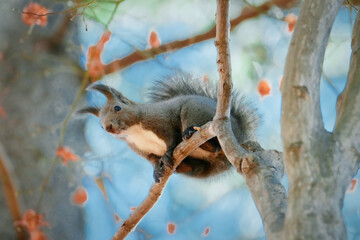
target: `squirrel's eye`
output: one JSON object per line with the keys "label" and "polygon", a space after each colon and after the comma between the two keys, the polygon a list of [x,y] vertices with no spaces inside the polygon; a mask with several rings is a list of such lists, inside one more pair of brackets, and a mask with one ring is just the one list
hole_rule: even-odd
{"label": "squirrel's eye", "polygon": [[121,107],[119,106],[114,106],[114,111],[117,112],[121,110]]}

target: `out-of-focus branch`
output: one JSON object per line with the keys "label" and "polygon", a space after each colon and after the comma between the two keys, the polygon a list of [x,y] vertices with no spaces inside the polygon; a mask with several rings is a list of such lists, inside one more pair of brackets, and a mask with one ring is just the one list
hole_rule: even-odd
{"label": "out-of-focus branch", "polygon": [[[58,139],[57,149],[59,149],[62,145],[64,139],[67,126],[73,113],[75,112],[77,105],[79,102],[83,92],[89,81],[89,76],[87,71],[84,73],[82,81],[70,110],[66,116],[62,124],[61,130],[60,131],[60,135]],[[42,183],[40,190],[39,199],[36,206],[36,212],[40,213],[40,210],[45,192],[46,188],[54,170],[58,162],[59,157],[55,155],[52,161],[50,169]]]}
{"label": "out-of-focus branch", "polygon": [[[20,221],[22,218],[21,208],[18,200],[17,193],[13,180],[13,177],[10,172],[8,166],[7,166],[10,162],[3,146],[0,143],[0,176],[1,182],[3,186],[3,189],[5,200],[7,204],[11,215],[13,220],[13,222]],[[23,240],[27,239],[25,229],[19,226],[16,226],[15,229],[17,240]]]}
{"label": "out-of-focus branch", "polygon": [[132,213],[127,220],[125,220],[120,229],[116,233],[111,240],[120,240],[125,238],[130,232],[134,230],[137,225],[141,220],[152,208],[161,196],[164,189],[170,177],[185,157],[192,151],[214,136],[214,133],[210,130],[211,122],[201,127],[199,131],[195,132],[189,140],[181,142],[175,149],[173,154],[174,160],[174,164],[173,169],[165,165],[165,170],[164,175],[159,183],[154,183],[150,189],[149,193],[147,197]]}
{"label": "out-of-focus branch", "polygon": [[71,24],[71,16],[72,15],[68,14],[66,15],[65,15],[63,20],[58,29],[52,37],[46,40],[45,44],[47,43],[50,49],[59,49],[63,42],[67,32]]}
{"label": "out-of-focus branch", "polygon": [[70,8],[63,11],[57,12],[48,12],[43,14],[39,14],[34,12],[27,12],[21,11],[22,14],[34,15],[38,17],[52,15],[56,15],[63,14],[71,12],[75,12],[76,11],[80,8],[86,8],[88,7],[96,1],[97,0],[91,0],[90,2],[86,3]]}
{"label": "out-of-focus branch", "polygon": [[[125,57],[121,59],[116,60],[110,63],[105,66],[105,74],[109,74],[127,67],[137,62],[146,60],[154,57],[160,54],[167,52],[173,51],[207,40],[214,38],[216,35],[216,26],[215,26],[205,33],[197,35],[193,37],[186,39],[172,42],[162,45],[157,48],[152,48],[147,50],[141,51],[136,51]],[[237,26],[244,21],[248,19],[254,18],[270,10],[272,3],[271,1],[268,1],[259,6],[255,7],[248,6],[244,8],[239,16],[235,18],[231,21],[231,31]]]}

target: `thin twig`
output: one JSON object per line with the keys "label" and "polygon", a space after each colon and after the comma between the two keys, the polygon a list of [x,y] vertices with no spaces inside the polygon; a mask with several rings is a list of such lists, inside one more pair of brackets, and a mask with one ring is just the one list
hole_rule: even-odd
{"label": "thin twig", "polygon": [[211,122],[210,122],[202,126],[200,130],[194,133],[192,137],[189,140],[181,142],[175,149],[173,154],[174,160],[174,165],[173,169],[166,166],[165,169],[164,175],[159,183],[154,183],[150,189],[149,193],[147,197],[132,213],[127,220],[123,223],[121,227],[113,237],[112,240],[121,240],[125,238],[128,234],[134,230],[137,225],[141,220],[151,209],[159,199],[170,177],[173,173],[176,168],[189,153],[214,136],[214,134],[211,130]]}
{"label": "thin twig", "polygon": [[[157,48],[152,48],[147,50],[141,51],[136,51],[125,57],[121,59],[116,60],[110,63],[105,66],[105,74],[109,74],[127,67],[137,62],[146,60],[154,57],[160,54],[167,52],[173,51],[204,41],[214,38],[216,35],[216,25],[208,31],[202,34],[197,35],[193,37],[182,40],[172,42],[162,45]],[[272,3],[271,1],[268,1],[257,7],[245,7],[239,16],[231,20],[231,31],[237,26],[244,21],[258,16],[263,13],[265,13],[271,9]]]}
{"label": "thin twig", "polygon": [[105,30],[106,28],[107,30],[109,25],[113,19],[116,12],[120,4],[123,0],[119,0],[121,1],[118,1],[115,3],[116,5],[113,11],[109,20],[105,26]]}
{"label": "thin twig", "polygon": [[[67,126],[70,119],[76,108],[82,94],[86,86],[89,81],[89,76],[87,70],[84,74],[80,87],[73,103],[70,110],[64,120],[62,126],[58,140],[57,149],[62,146]],[[50,169],[47,174],[41,186],[39,199],[36,206],[36,212],[40,213],[40,210],[42,202],[46,187],[58,161],[59,158],[55,155],[52,161],[52,163]]]}
{"label": "thin twig", "polygon": [[[49,12],[42,14],[40,14],[32,12],[28,12],[20,11],[23,15],[24,14],[34,15],[38,17],[50,15],[55,15],[68,13],[76,10],[80,8],[86,8],[96,1],[97,0],[91,0],[90,2],[80,5],[74,7],[63,11],[57,12]],[[13,11],[15,11],[14,8]]]}

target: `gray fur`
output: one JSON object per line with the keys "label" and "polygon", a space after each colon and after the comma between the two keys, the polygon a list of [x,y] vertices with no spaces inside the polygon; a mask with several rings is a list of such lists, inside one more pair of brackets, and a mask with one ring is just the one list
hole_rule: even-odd
{"label": "gray fur", "polygon": [[[217,101],[217,85],[210,82],[205,83],[202,79],[194,77],[188,74],[181,73],[174,76],[169,77],[164,80],[156,81],[154,85],[149,89],[148,96],[152,102],[158,102],[173,98],[177,96],[181,96],[194,95],[206,97]],[[250,132],[254,131],[258,124],[258,116],[256,115],[254,110],[249,107],[250,103],[246,101],[244,97],[239,90],[234,90],[234,88],[232,92],[231,107],[231,114],[236,120],[240,126]]]}
{"label": "gray fur", "polygon": [[[212,85],[203,83],[199,80],[184,74],[179,74],[163,81],[158,81],[150,91],[152,101],[144,103],[135,103],[125,97],[115,89],[102,85],[96,85],[91,88],[104,94],[108,99],[107,103],[99,109],[93,108],[86,108],[81,112],[88,112],[98,116],[102,127],[113,136],[125,141],[134,151],[148,160],[154,165],[154,177],[156,181],[160,181],[163,171],[163,164],[172,164],[172,154],[174,149],[182,140],[182,136],[195,126],[200,126],[212,120],[216,111],[216,87]],[[179,166],[175,171],[189,176],[202,178],[218,174],[229,169],[231,165],[221,149],[217,139],[213,138],[192,152]],[[232,99],[231,122],[234,134],[239,143],[254,140],[254,131],[256,126],[257,118],[254,113],[245,103],[244,99],[237,91],[233,91]]]}

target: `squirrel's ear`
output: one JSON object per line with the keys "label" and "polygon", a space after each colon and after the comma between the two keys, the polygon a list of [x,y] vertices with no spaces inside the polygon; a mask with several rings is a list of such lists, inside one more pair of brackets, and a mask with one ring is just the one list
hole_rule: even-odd
{"label": "squirrel's ear", "polygon": [[84,108],[77,111],[78,114],[89,114],[89,113],[94,115],[98,117],[99,115],[99,113],[100,109],[93,107],[86,107],[88,108]]}
{"label": "squirrel's ear", "polygon": [[124,96],[119,92],[115,89],[111,87],[105,85],[99,84],[97,84],[90,87],[92,88],[89,89],[93,89],[98,91],[102,93],[106,96],[108,100],[112,100],[115,98],[125,104],[137,104]]}
{"label": "squirrel's ear", "polygon": [[102,93],[106,96],[108,100],[112,100],[114,97],[114,95],[112,91],[112,88],[109,87],[105,85],[99,84],[97,84],[92,86],[91,85],[90,89],[96,90]]}

